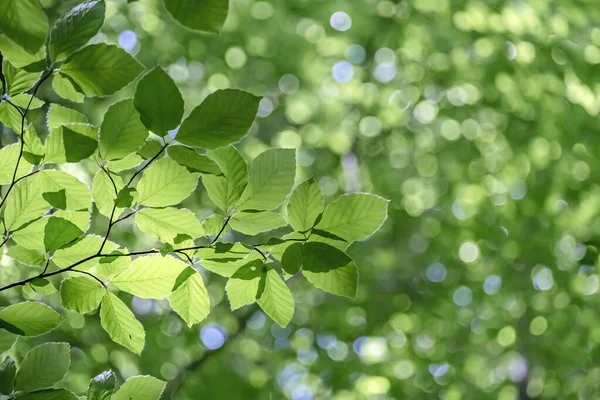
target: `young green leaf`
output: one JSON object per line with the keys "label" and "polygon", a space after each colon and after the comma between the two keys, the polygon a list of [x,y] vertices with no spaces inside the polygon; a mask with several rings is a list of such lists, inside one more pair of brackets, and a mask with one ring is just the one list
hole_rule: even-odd
{"label": "young green leaf", "polygon": [[7,58],[2,60],[2,72],[5,78],[5,81],[7,85],[6,92],[7,96],[14,96],[26,91],[32,87],[40,77],[40,72],[29,72],[25,70],[17,68],[10,63]]}
{"label": "young green leaf", "polygon": [[290,198],[287,208],[288,218],[292,227],[299,232],[305,232],[312,228],[317,218],[324,211],[324,199],[320,188],[312,177],[298,185],[294,190]]}
{"label": "young green leaf", "polygon": [[297,273],[300,269],[302,265],[303,261],[303,255],[304,249],[302,243],[297,242],[292,244],[286,243],[286,247],[281,257],[282,268],[287,274],[293,275]]}
{"label": "young green leaf", "polygon": [[134,197],[136,197],[137,190],[134,188],[128,187],[124,187],[119,190],[118,194],[115,200],[115,205],[119,208],[126,208],[131,207],[134,201]]}
{"label": "young green leaf", "polygon": [[143,158],[135,153],[133,153],[128,155],[122,159],[109,161],[107,164],[108,169],[113,172],[120,172],[131,169],[135,168],[143,162]]}
{"label": "young green leaf", "polygon": [[[99,260],[98,264],[95,268],[95,275],[99,277],[99,278],[110,279],[129,268],[131,263],[131,257],[122,255],[115,257],[104,257]],[[125,254],[124,252],[118,251],[113,253]]]}
{"label": "young green leaf", "polygon": [[23,391],[27,392],[35,390],[48,388],[63,379],[67,372],[70,362],[70,358],[69,351],[70,347],[68,343],[46,343],[33,348],[27,354],[21,364],[16,378],[15,389],[19,391]]}
{"label": "young green leaf", "polygon": [[165,6],[167,10],[173,17],[177,21],[188,28],[194,30],[217,33],[221,30],[227,16],[229,2],[226,0],[208,0],[199,2],[195,1],[164,0]]}
{"label": "young green leaf", "polygon": [[303,243],[302,266],[303,274],[315,287],[333,294],[354,298],[355,297],[358,283],[358,271],[356,265],[349,256],[342,251],[326,243],[314,242]]}
{"label": "young green leaf", "polygon": [[187,267],[180,275],[177,280],[183,280],[179,285],[176,283],[175,288],[168,298],[173,310],[179,314],[189,327],[203,320],[210,313],[210,303],[209,296],[203,281],[202,276],[191,267]]}
{"label": "young green leaf", "polygon": [[94,0],[92,1],[87,1],[76,6],[69,11],[55,22],[49,33],[47,49],[49,59],[53,62],[59,61],[84,45],[98,32],[104,21],[105,7],[104,0]]}
{"label": "young green leaf", "polygon": [[67,372],[70,362],[69,348],[69,343],[46,343],[33,348],[27,354],[21,364],[16,378],[15,389],[19,391],[25,391],[27,392],[39,389],[44,389],[52,386],[56,383],[63,379]]}
{"label": "young green leaf", "polygon": [[[17,143],[0,148],[0,185],[11,184],[13,176],[20,150],[20,145]],[[27,174],[31,169],[32,165],[24,160],[21,160],[18,168],[16,177],[17,179]]]}
{"label": "young green leaf", "polygon": [[6,254],[8,256],[19,262],[29,266],[44,266],[45,262],[45,256],[43,252],[37,249],[27,247],[19,245],[14,245],[16,246],[11,247]]}
{"label": "young green leaf", "polygon": [[18,336],[4,329],[0,329],[0,355],[10,350],[16,341]]}
{"label": "young green leaf", "polygon": [[52,252],[72,242],[82,235],[83,231],[73,223],[63,218],[52,216],[48,221],[45,227],[44,242],[46,252]]}
{"label": "young green leaf", "polygon": [[112,370],[108,370],[101,373],[92,379],[90,381],[87,391],[87,400],[110,400],[111,396],[116,390],[116,385],[117,383],[116,376]]}
{"label": "young green leaf", "polygon": [[25,336],[37,336],[54,329],[62,323],[63,319],[56,311],[44,304],[39,302],[22,302],[11,305],[0,310],[0,321],[9,324],[15,329],[14,333]]}
{"label": "young green leaf", "polygon": [[[93,200],[100,213],[105,216],[110,217],[112,211],[117,197],[117,193],[125,187],[124,183],[119,175],[113,174],[110,178],[105,171],[99,170],[94,177],[92,184],[92,192]],[[122,208],[117,208],[115,211],[115,216],[119,216],[122,211]]]}
{"label": "young green leaf", "polygon": [[239,268],[248,263],[255,260],[259,260],[262,258],[259,253],[239,243],[234,244],[226,243],[216,243],[214,248],[199,249],[195,256],[202,258],[200,263],[205,269],[224,277],[231,277]]}
{"label": "young green leaf", "polygon": [[206,156],[199,154],[196,150],[182,146],[170,146],[168,149],[168,155],[180,165],[187,167],[192,172],[198,172],[206,174],[220,175],[223,173],[217,163],[216,163]]}
{"label": "young green leaf", "polygon": [[64,99],[74,102],[79,103],[83,103],[85,96],[81,93],[77,91],[70,80],[66,77],[59,74],[54,74],[52,78],[52,88],[56,94]]}
{"label": "young green leaf", "polygon": [[149,132],[140,120],[140,115],[134,106],[134,99],[125,99],[110,106],[105,115],[100,130],[100,139],[99,148],[101,156],[106,160],[112,160],[121,159],[138,150],[145,142]]}
{"label": "young green leaf", "polygon": [[[67,248],[60,249],[55,252],[51,260],[60,268],[65,268],[75,263],[93,256],[98,252],[104,241],[102,237],[94,235],[86,235],[83,238]],[[84,271],[97,265],[99,261],[98,258],[93,258],[79,265],[76,269],[79,270]],[[104,244],[103,252],[109,253],[115,250],[119,246],[112,242],[108,241]]]}
{"label": "young green leaf", "polygon": [[128,379],[111,398],[111,400],[158,400],[160,397],[166,385],[166,383],[151,376],[135,376]]}
{"label": "young green leaf", "polygon": [[39,278],[34,280],[24,287],[24,292],[26,288],[31,289],[32,292],[38,295],[42,295],[43,296],[52,294],[57,292],[56,288],[51,282],[43,278]]}
{"label": "young green leaf", "polygon": [[225,221],[224,217],[218,214],[213,214],[205,219],[202,223],[203,228],[206,234],[213,237],[216,237],[225,225]]}
{"label": "young green leaf", "polygon": [[129,269],[116,276],[111,282],[113,284],[122,290],[142,298],[159,299],[165,298],[170,294],[178,276],[187,267],[183,262],[173,257],[157,255],[150,255],[135,259]]}
{"label": "young green leaf", "polygon": [[275,270],[269,269],[266,273],[264,286],[264,290],[259,295],[257,302],[263,311],[282,327],[287,326],[293,317],[294,311],[294,300],[292,294],[286,284]]}
{"label": "young green leaf", "polygon": [[207,191],[209,197],[213,202],[218,207],[226,213],[238,200],[247,185],[247,165],[245,161],[238,151],[232,146],[208,152],[207,156],[218,164],[224,176],[203,175],[202,181]]}
{"label": "young green leaf", "polygon": [[[88,186],[75,177],[62,171],[54,170],[44,170],[35,176],[39,175],[42,192],[56,192],[64,189],[66,198],[66,210],[75,211],[90,210],[92,205],[91,193]],[[29,181],[32,177],[23,181]]]}
{"label": "young green leaf", "polygon": [[90,156],[96,149],[98,144],[97,139],[98,133],[98,129],[92,125],[77,123],[73,124],[64,125],[52,131],[46,140],[44,150],[46,154],[45,161],[48,163],[53,163],[60,164],[68,162],[78,162]]}
{"label": "young green leaf", "polygon": [[174,129],[180,124],[184,109],[184,104],[183,99],[177,87],[173,81],[162,68],[158,66],[144,76],[139,82],[136,89],[134,100],[135,107],[141,116],[141,120],[148,129],[157,135],[162,136],[167,135],[170,130]]}
{"label": "young green leaf", "polygon": [[152,207],[161,207],[176,204],[180,202],[191,194],[196,187],[199,175],[198,173],[190,173],[186,168],[179,165],[170,158],[162,158],[151,165],[144,173],[137,187],[139,195],[137,201],[140,204]]}
{"label": "young green leaf", "polygon": [[41,194],[49,190],[44,190],[44,185],[41,183],[45,180],[41,172],[28,178],[20,181],[16,184],[6,200],[4,215],[4,222],[6,227],[9,231],[16,230],[28,222],[40,217],[51,207],[43,198]]}
{"label": "young green leaf", "polygon": [[[131,310],[115,295],[109,292],[106,292],[101,302],[100,317],[102,327],[109,335],[113,341],[124,346],[136,354],[140,354],[144,347],[145,341],[145,334],[143,326],[135,317]],[[113,395],[112,400],[116,399]]]}
{"label": "young green leaf", "polygon": [[45,227],[49,219],[53,216],[63,218],[73,223],[83,231],[87,231],[90,221],[90,213],[86,212],[66,211],[56,211],[52,216],[45,216],[33,222],[13,233],[12,239],[21,246],[30,249],[41,250],[45,249],[44,241]]}
{"label": "young green leaf", "polygon": [[77,90],[88,96],[105,96],[110,95],[123,88],[135,79],[143,70],[142,65],[126,52],[117,46],[100,43],[87,46],[68,57],[60,69],[60,73],[70,79]]}
{"label": "young green leaf", "polygon": [[241,233],[248,235],[256,235],[263,232],[279,228],[288,224],[283,217],[277,213],[264,211],[266,212],[238,212],[234,214],[229,223],[232,229]]}
{"label": "young green leaf", "polygon": [[135,217],[136,223],[140,230],[149,234],[155,237],[164,243],[174,243],[174,238],[181,234],[186,235],[194,239],[203,236],[204,232],[200,223],[191,211],[184,209],[171,208],[157,209],[147,208],[138,212]]}
{"label": "young green leaf", "polygon": [[0,35],[0,48],[2,51],[3,57],[7,59],[17,68],[21,68],[31,72],[35,71],[39,72],[43,71],[46,66],[45,58],[43,48],[40,46],[37,51],[30,53],[13,41],[9,39],[7,35]]}
{"label": "young green leaf", "polygon": [[60,293],[63,307],[77,312],[81,314],[87,313],[96,309],[99,305],[104,295],[105,291],[100,283],[86,276],[78,276],[66,279],[61,283]]}
{"label": "young green leaf", "polygon": [[272,149],[259,154],[252,162],[249,170],[248,185],[236,205],[236,210],[272,210],[282,203],[290,192],[294,184],[296,164],[295,159],[295,150],[291,149]]}
{"label": "young green leaf", "polygon": [[323,213],[321,220],[317,223],[316,228],[342,238],[348,241],[359,241],[365,239],[377,231],[387,218],[387,207],[388,201],[378,196],[370,194],[361,193],[359,194],[350,194],[342,196],[328,205]]}
{"label": "young green leaf", "polygon": [[14,360],[10,357],[6,357],[2,363],[0,363],[0,394],[8,395],[12,393],[14,387],[16,374],[17,370]]}
{"label": "young green leaf", "polygon": [[255,118],[260,98],[244,91],[231,89],[217,91],[211,94],[183,121],[176,137],[179,142],[186,145],[208,149],[216,149],[239,141],[247,133]]}
{"label": "young green leaf", "polygon": [[246,305],[254,303],[259,295],[259,291],[261,288],[261,281],[263,281],[262,285],[264,285],[265,273],[265,266],[262,260],[254,260],[240,267],[231,277],[228,281],[226,287],[227,294],[232,310],[237,309]]}
{"label": "young green leaf", "polygon": [[36,53],[44,43],[48,29],[48,19],[38,0],[3,0],[0,9],[0,30],[9,38],[31,54]]}
{"label": "young green leaf", "polygon": [[64,125],[75,124],[90,124],[86,116],[72,109],[56,104],[50,104],[47,115],[47,120],[48,128],[50,132]]}

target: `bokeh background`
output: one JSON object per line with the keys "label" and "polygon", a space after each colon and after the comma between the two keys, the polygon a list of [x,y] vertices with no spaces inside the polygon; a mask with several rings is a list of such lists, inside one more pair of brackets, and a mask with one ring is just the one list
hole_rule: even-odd
{"label": "bokeh background", "polygon": [[[157,0],[108,0],[106,24],[95,40],[117,43],[150,68],[159,61],[181,88],[188,112],[213,90],[234,87],[264,96],[251,134],[238,147],[248,160],[269,147],[297,147],[300,179],[314,176],[329,200],[345,192],[369,191],[390,199],[389,219],[370,240],[354,244],[350,251],[360,268],[360,287],[355,301],[316,291],[300,279],[292,283],[297,309],[292,323],[284,330],[251,306],[232,314],[225,295],[223,278],[203,272],[214,308],[207,320],[189,330],[165,302],[127,298],[148,332],[146,346],[140,358],[110,341],[100,327],[97,315],[84,316],[62,310],[68,322],[43,338],[19,340],[15,351],[24,353],[37,341],[68,340],[75,349],[65,386],[83,394],[90,378],[111,367],[122,378],[145,373],[170,381],[165,399],[356,399],[600,399],[600,311],[597,249],[600,242],[600,146],[598,114],[600,110],[600,5],[594,0],[231,0],[229,16],[221,35],[196,34],[176,24]],[[69,105],[98,122],[114,98]],[[118,239],[132,248],[145,248],[152,242],[130,224]],[[201,189],[185,205],[204,218],[216,209]],[[58,16],[78,1],[42,0],[50,15]],[[11,276],[11,259],[3,258],[3,279]],[[70,171],[90,181],[92,167]],[[6,303],[27,294],[12,290],[1,302]],[[43,110],[31,111],[40,126],[44,121]],[[48,90],[39,95],[60,103]],[[133,86],[120,93],[120,97],[132,96]],[[46,299],[58,307],[59,297]]]}

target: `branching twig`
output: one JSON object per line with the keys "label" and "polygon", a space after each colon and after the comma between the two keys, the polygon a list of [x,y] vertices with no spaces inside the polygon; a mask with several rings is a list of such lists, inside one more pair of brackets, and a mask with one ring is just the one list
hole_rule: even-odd
{"label": "branching twig", "polygon": [[126,186],[129,187],[129,186],[137,176],[141,173],[154,161],[164,152],[167,147],[168,147],[169,143],[166,143],[155,156],[152,157],[142,168],[135,172],[128,182]]}

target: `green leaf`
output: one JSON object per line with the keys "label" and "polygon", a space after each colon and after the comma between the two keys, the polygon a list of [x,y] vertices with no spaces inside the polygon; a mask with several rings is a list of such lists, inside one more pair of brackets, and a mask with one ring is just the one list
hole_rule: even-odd
{"label": "green leaf", "polygon": [[0,310],[0,320],[11,325],[20,331],[17,334],[25,336],[37,336],[54,329],[62,323],[63,319],[56,311],[44,304],[39,302],[23,302],[14,304]]}
{"label": "green leaf", "polygon": [[46,389],[38,391],[29,393],[17,397],[18,400],[80,400],[74,393],[65,389]]}
{"label": "green leaf", "polygon": [[[96,266],[95,273],[98,277],[106,279],[110,279],[129,268],[131,263],[131,257],[127,256],[118,256],[116,257],[105,257],[100,259],[98,265]],[[115,253],[122,254],[124,253],[118,252],[112,252]]]}
{"label": "green leaf", "polygon": [[173,17],[173,18],[186,27],[195,30],[216,33],[220,31],[226,19],[228,11],[229,1],[227,0],[184,1],[178,0],[163,0],[167,10]]}
{"label": "green leaf", "polygon": [[20,245],[28,249],[45,250],[44,239],[45,227],[49,219],[53,216],[63,218],[74,223],[80,229],[85,232],[88,229],[90,221],[90,213],[86,212],[62,211],[63,210],[55,212],[52,216],[45,216],[33,222],[13,233],[12,239]]}
{"label": "green leaf", "polygon": [[262,259],[258,252],[252,251],[252,247],[247,247],[239,243],[234,244],[228,243],[216,243],[214,247],[201,249],[197,251],[196,256],[202,259],[200,263],[204,268],[212,272],[225,277],[230,277],[242,266],[252,261]]}
{"label": "green leaf", "polygon": [[66,159],[67,162],[78,162],[91,156],[95,151],[98,145],[97,139],[94,137],[89,137],[65,126],[62,128]]}
{"label": "green leaf", "polygon": [[168,149],[168,155],[180,165],[187,167],[192,172],[198,172],[208,174],[221,175],[222,172],[218,164],[206,156],[199,154],[196,150],[182,146],[170,146]]}
{"label": "green leaf", "polygon": [[[43,48],[40,46],[37,52],[33,53],[30,53],[13,41],[9,39],[6,35],[0,35],[0,48],[2,51],[3,57],[9,60],[14,67],[25,69],[32,72],[35,71],[43,71],[46,66]],[[39,66],[39,68],[32,68],[35,66]]]}
{"label": "green leaf", "polygon": [[[16,143],[15,144],[9,145],[0,149],[0,185],[11,184],[20,150],[20,144]],[[16,179],[28,174],[32,167],[32,165],[25,160],[21,160],[17,172]]]}
{"label": "green leaf", "polygon": [[6,94],[9,96],[14,96],[24,92],[31,88],[40,77],[40,72],[29,72],[15,67],[7,59],[3,59],[2,64],[2,70],[7,86]]}
{"label": "green leaf", "polygon": [[116,376],[112,370],[108,370],[101,373],[92,379],[90,381],[87,391],[87,400],[110,400],[112,395],[116,390],[116,385],[117,383]]}
{"label": "green leaf", "polygon": [[139,204],[154,207],[162,207],[177,204],[187,197],[195,190],[198,181],[199,173],[190,173],[186,168],[179,165],[170,158],[162,158],[151,165],[144,173],[137,187],[139,195],[137,200]]}
{"label": "green leaf", "polygon": [[65,188],[55,192],[48,192],[42,193],[42,197],[53,207],[57,208],[61,210],[66,210],[66,192]]}
{"label": "green leaf", "polygon": [[347,241],[359,241],[365,239],[377,231],[387,218],[387,205],[388,201],[376,195],[360,193],[344,195],[328,205],[322,215],[321,220],[317,223],[316,228],[342,238]]}
{"label": "green leaf", "polygon": [[135,79],[143,70],[142,65],[126,52],[117,46],[100,43],[87,46],[70,56],[60,68],[60,73],[69,78],[77,90],[89,97],[110,95],[123,88]]}
{"label": "green leaf", "polygon": [[67,162],[71,163],[78,162],[92,155],[96,149],[98,144],[97,140],[98,132],[97,128],[88,124],[75,123],[62,126],[50,132],[50,134],[47,138],[45,144],[46,162],[60,164]]}
{"label": "green leaf", "polygon": [[116,198],[115,201],[116,206],[122,208],[127,208],[131,206],[134,201],[134,196],[137,192],[136,188],[124,187],[120,189]]}
{"label": "green leaf", "polygon": [[158,400],[160,397],[166,385],[166,383],[151,376],[135,376],[128,379],[111,398],[111,400]]}
{"label": "green leaf", "polygon": [[312,228],[317,218],[324,211],[324,198],[320,188],[312,177],[298,185],[294,190],[290,198],[287,208],[288,218],[292,227],[299,232],[305,232]]}
{"label": "green leaf", "polygon": [[293,317],[294,311],[294,300],[292,294],[286,284],[275,270],[269,269],[266,274],[265,280],[264,289],[258,298],[257,302],[263,311],[282,327],[287,326]]}
{"label": "green leaf", "polygon": [[[115,295],[107,291],[102,299],[100,313],[101,325],[113,341],[127,348],[136,354],[140,354],[144,347],[145,341],[145,334],[143,326],[135,317],[131,310]],[[110,400],[115,400],[115,396]]]}
{"label": "green leaf", "polygon": [[174,243],[175,237],[181,234],[187,235],[193,239],[203,236],[204,232],[200,223],[191,211],[184,209],[171,208],[157,209],[147,208],[138,212],[135,217],[136,223],[140,230],[149,234],[155,237],[164,243]]}
{"label": "green leaf", "polygon": [[6,254],[8,256],[19,262],[29,266],[44,266],[45,262],[45,256],[43,252],[39,250],[26,247],[20,245],[16,245],[11,247]]}
{"label": "green leaf", "polygon": [[162,150],[163,145],[159,141],[152,139],[148,139],[143,145],[136,153],[144,159],[151,159]]}
{"label": "green leaf", "polygon": [[179,314],[189,327],[205,319],[210,311],[210,302],[208,294],[201,275],[192,268],[188,266],[180,275],[178,279],[185,277],[182,283],[176,286],[175,290],[170,294],[168,298],[172,308]]}
{"label": "green leaf", "polygon": [[[103,241],[102,237],[95,235],[87,235],[74,244],[67,248],[57,250],[52,257],[53,262],[60,268],[65,268],[90,257],[96,254],[102,245]],[[79,265],[76,270],[84,271],[97,265],[99,261],[98,258],[93,258]],[[119,246],[112,242],[107,241],[103,249],[103,253],[109,253],[115,250]]]}
{"label": "green leaf", "polygon": [[105,5],[103,0],[98,0],[94,1],[87,1],[76,6],[56,21],[49,33],[47,50],[49,58],[52,62],[59,61],[84,45],[98,32],[104,21]]}
{"label": "green leaf", "polygon": [[170,294],[178,276],[187,267],[183,262],[173,257],[156,255],[150,255],[135,259],[129,269],[116,276],[111,282],[120,289],[139,297],[153,299],[161,299],[166,297]]}
{"label": "green leaf", "polygon": [[44,154],[44,148],[38,135],[32,124],[24,131],[24,140],[25,142],[23,150],[23,156],[26,161],[30,163],[35,165],[39,164],[43,158]]}
{"label": "green leaf", "polygon": [[57,292],[56,288],[51,282],[46,279],[39,278],[32,281],[31,283],[24,287],[31,289],[31,291],[38,295],[42,295],[43,296],[52,294]]}
{"label": "green leaf", "polygon": [[[94,177],[92,184],[92,192],[93,200],[100,213],[107,217],[110,217],[117,197],[117,193],[123,189],[125,185],[120,176],[115,174],[111,175],[112,181],[106,172],[102,170],[99,170]],[[115,211],[115,216],[119,216],[122,211],[122,208],[117,208]],[[115,193],[115,185],[117,191]]]}
{"label": "green leaf", "polygon": [[63,379],[67,372],[70,364],[70,357],[69,353],[70,347],[68,343],[46,343],[35,347],[27,353],[19,368],[16,379],[15,389],[19,391],[29,391],[48,388],[52,386]]}
{"label": "green leaf", "polygon": [[247,165],[244,159],[232,145],[228,147],[208,152],[207,156],[218,164],[223,173],[223,176],[219,176],[203,175],[202,181],[207,191],[208,195],[215,205],[226,213],[230,210],[240,197],[247,185]]}
{"label": "green leaf", "polygon": [[296,274],[300,269],[302,265],[303,259],[303,243],[291,243],[293,244],[288,244],[281,258],[282,268],[285,272],[291,275]]}
{"label": "green leaf", "polygon": [[294,184],[296,164],[295,157],[295,150],[291,149],[272,149],[264,152],[257,156],[252,162],[249,170],[248,185],[239,200],[236,206],[236,210],[270,210],[275,208],[282,203],[290,192]]}
{"label": "green leaf", "polygon": [[50,104],[47,115],[48,128],[50,132],[65,125],[76,124],[88,124],[88,120],[86,116],[70,108],[64,107],[60,105],[56,104]]}
{"label": "green leaf", "polygon": [[280,214],[273,212],[237,212],[231,219],[229,223],[232,229],[241,233],[248,235],[256,235],[262,232],[279,228],[288,224]]}
{"label": "green leaf", "polygon": [[261,280],[264,286],[265,273],[264,272],[266,267],[262,260],[254,260],[240,267],[231,277],[228,281],[226,287],[227,294],[232,310],[236,309],[255,302],[259,294],[259,290],[261,287]]}
{"label": "green leaf", "polygon": [[183,121],[176,137],[179,142],[186,145],[208,149],[216,149],[239,141],[247,133],[255,118],[260,98],[244,91],[231,89],[217,91],[211,94]]}
{"label": "green leaf", "polygon": [[[61,171],[53,170],[44,170],[39,173],[41,179],[42,193],[47,192],[56,192],[64,189],[66,197],[66,210],[73,211],[90,210],[92,205],[91,193],[88,186],[73,176]],[[27,181],[32,178],[28,178],[23,181]]]}
{"label": "green leaf", "polygon": [[45,227],[44,243],[46,252],[50,252],[58,249],[72,242],[82,235],[83,231],[73,223],[65,219],[58,217],[51,217],[48,221]]}
{"label": "green leaf", "polygon": [[64,280],[61,285],[60,292],[63,307],[77,312],[81,314],[87,313],[96,309],[99,305],[104,295],[105,291],[103,287],[95,280],[86,276],[80,276],[76,277],[72,277]]}
{"label": "green leaf", "polygon": [[302,263],[303,269],[303,275],[314,285],[318,288],[334,294],[353,298],[355,297],[358,284],[358,270],[353,260],[342,251],[334,247],[324,243],[316,242],[308,242],[303,245]]}
{"label": "green leaf", "polygon": [[0,122],[9,128],[16,132],[20,133],[21,127],[21,114],[13,107],[7,102],[0,102]]}
{"label": "green leaf", "polygon": [[6,330],[2,329],[0,329],[0,355],[10,350],[16,341],[18,336]]}
{"label": "green leaf", "polygon": [[134,105],[133,99],[125,99],[110,106],[105,115],[100,130],[100,143],[99,147],[101,156],[106,160],[114,160],[123,158],[136,151],[144,144],[148,135],[148,131],[141,121],[140,116]]}
{"label": "green leaf", "polygon": [[202,223],[203,228],[206,234],[211,236],[216,237],[222,229],[225,224],[225,220],[224,217],[218,214],[213,214],[205,219]]}
{"label": "green leaf", "polygon": [[41,194],[49,190],[44,190],[44,180],[43,171],[26,179],[21,180],[16,184],[6,200],[4,215],[4,222],[9,232],[22,226],[26,223],[42,216],[51,207],[43,198]]}
{"label": "green leaf", "polygon": [[59,74],[54,74],[52,78],[52,87],[55,93],[62,98],[73,102],[80,103],[84,102],[84,95],[76,90],[71,81],[66,77],[62,76]]}
{"label": "green leaf", "polygon": [[131,169],[141,164],[143,160],[142,157],[135,153],[132,153],[123,158],[124,159],[109,161],[107,164],[108,169],[113,172],[119,172]]}
{"label": "green leaf", "polygon": [[0,393],[3,394],[8,395],[12,393],[14,387],[16,374],[17,370],[14,360],[10,357],[6,357],[2,363],[0,363]]}
{"label": "green leaf", "polygon": [[44,43],[48,29],[48,19],[38,0],[3,0],[0,4],[0,30],[10,39],[30,53],[36,53]]}
{"label": "green leaf", "polygon": [[159,136],[166,136],[170,130],[174,129],[180,124],[184,109],[184,104],[183,99],[176,85],[163,69],[159,66],[146,74],[139,82],[136,89],[134,100],[135,107],[141,116],[141,120],[148,129]]}

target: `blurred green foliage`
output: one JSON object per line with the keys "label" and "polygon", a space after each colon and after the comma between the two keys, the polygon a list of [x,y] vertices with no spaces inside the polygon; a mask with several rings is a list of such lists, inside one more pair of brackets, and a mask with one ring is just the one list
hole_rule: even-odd
{"label": "blurred green foliage", "polygon": [[[391,199],[390,217],[380,232],[367,242],[354,244],[350,251],[360,268],[360,285],[356,301],[314,291],[306,282],[295,282],[296,315],[284,330],[253,309],[231,314],[223,289],[223,279],[211,274],[207,284],[214,308],[207,321],[188,330],[164,301],[133,300],[133,307],[147,330],[147,345],[140,358],[109,341],[96,316],[86,317],[66,311],[67,324],[39,340],[19,340],[16,351],[23,354],[41,340],[66,340],[75,348],[66,385],[82,393],[91,377],[111,367],[123,378],[140,373],[168,380],[186,379],[173,398],[258,399],[500,399],[555,398],[598,399],[600,334],[598,261],[600,192],[598,123],[600,88],[595,81],[600,67],[600,7],[595,1],[359,0],[232,1],[224,30],[217,36],[193,33],[177,24],[156,0],[124,1],[108,1],[106,23],[96,41],[117,42],[150,68],[157,59],[181,88],[188,112],[212,90],[235,87],[264,96],[252,133],[239,147],[249,159],[271,146],[297,147],[302,177],[314,176],[329,200],[346,191],[370,191]],[[96,123],[110,104],[94,98],[77,107]],[[202,192],[185,205],[209,216],[212,204]],[[44,0],[43,5],[56,16],[76,2]],[[136,231],[119,238],[133,249],[149,245]],[[2,283],[15,277],[9,258],[4,258],[0,275]],[[13,291],[0,301],[10,303],[22,294]]]}

